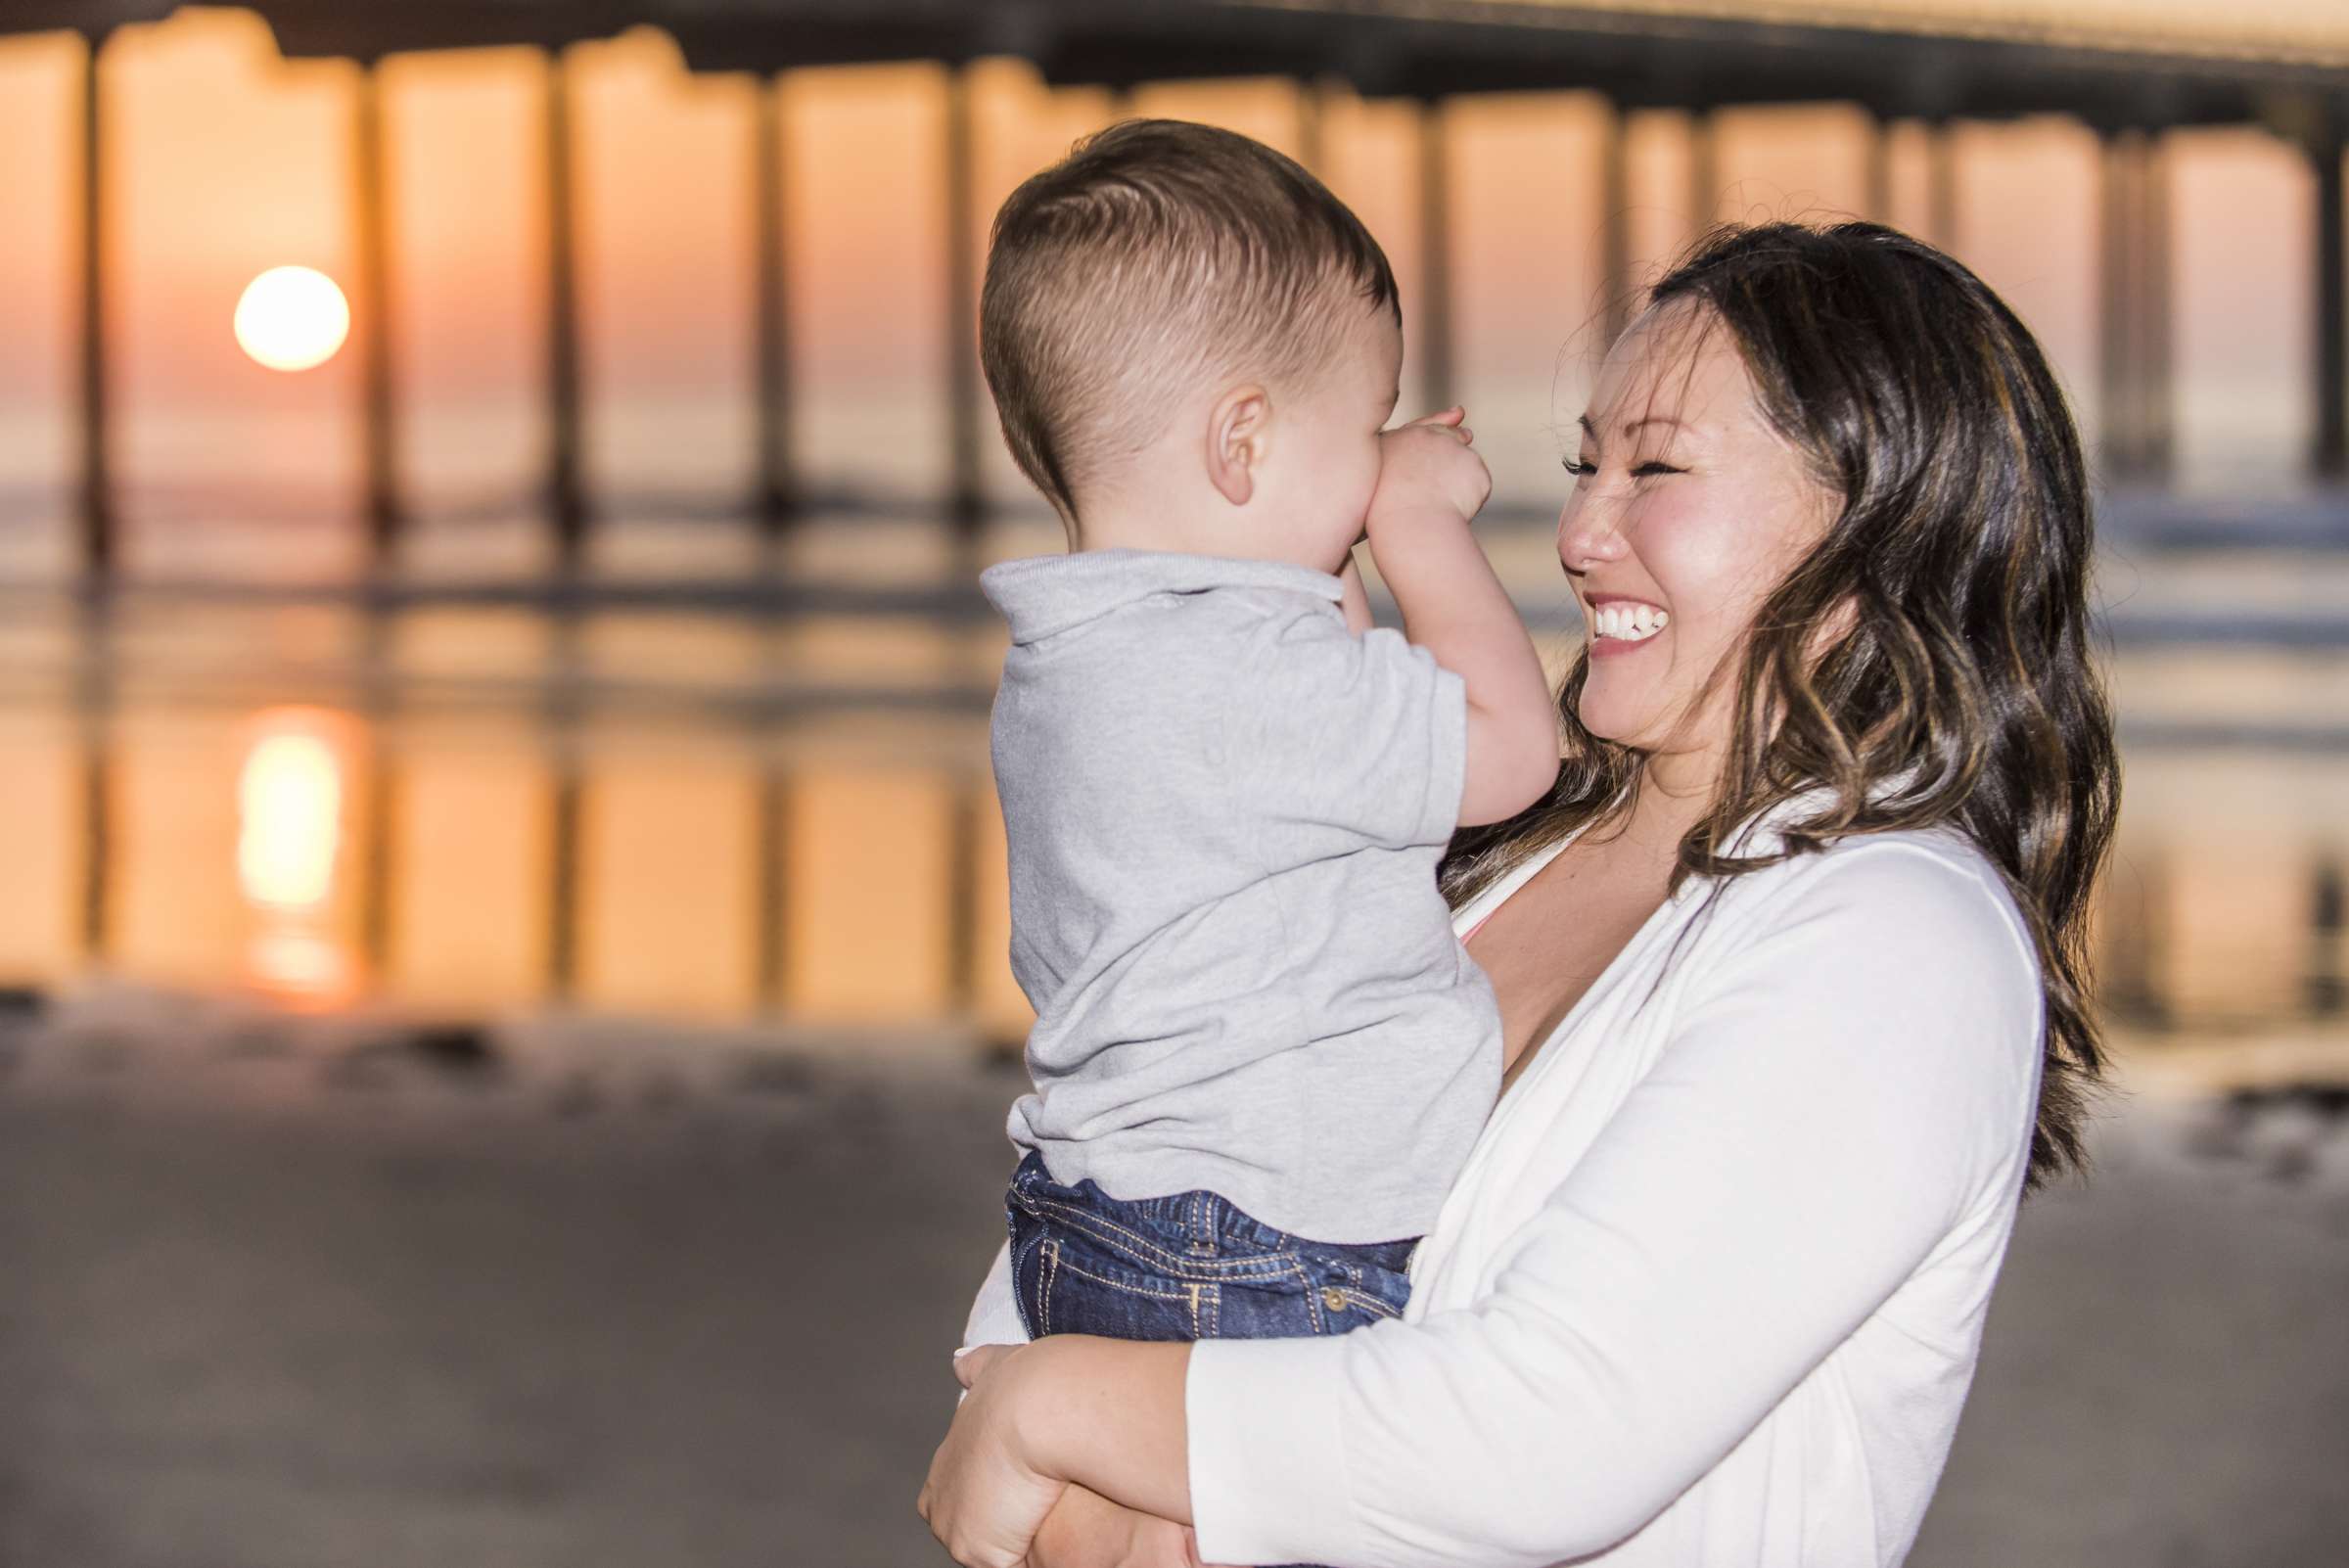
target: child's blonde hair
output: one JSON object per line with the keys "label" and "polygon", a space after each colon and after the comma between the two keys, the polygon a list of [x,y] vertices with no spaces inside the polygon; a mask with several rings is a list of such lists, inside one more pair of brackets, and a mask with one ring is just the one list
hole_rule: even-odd
{"label": "child's blonde hair", "polygon": [[1310,375],[1328,362],[1352,309],[1400,311],[1397,287],[1385,254],[1357,216],[1306,168],[1274,150],[1237,133],[1188,121],[1145,119],[1122,122],[1078,143],[1066,159],[1024,182],[994,219],[981,310],[981,357],[1011,452],[1020,468],[1066,519],[1077,518],[1076,494],[1158,435],[1181,393],[1207,376],[1241,369],[1279,382]]}

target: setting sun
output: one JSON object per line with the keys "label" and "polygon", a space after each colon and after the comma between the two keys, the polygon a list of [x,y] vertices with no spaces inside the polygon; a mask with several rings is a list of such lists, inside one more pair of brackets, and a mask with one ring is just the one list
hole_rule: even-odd
{"label": "setting sun", "polygon": [[233,316],[235,337],[248,355],[263,366],[284,372],[311,369],[332,357],[346,339],[350,320],[348,305],[338,285],[324,273],[302,266],[279,266],[260,273],[244,290]]}

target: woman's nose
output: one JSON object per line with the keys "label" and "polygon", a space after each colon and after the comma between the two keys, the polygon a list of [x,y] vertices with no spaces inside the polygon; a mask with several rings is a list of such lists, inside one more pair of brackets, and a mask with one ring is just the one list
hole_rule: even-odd
{"label": "woman's nose", "polygon": [[1569,572],[1583,573],[1594,566],[1622,559],[1629,547],[1613,508],[1577,499],[1561,512],[1557,545],[1562,566]]}

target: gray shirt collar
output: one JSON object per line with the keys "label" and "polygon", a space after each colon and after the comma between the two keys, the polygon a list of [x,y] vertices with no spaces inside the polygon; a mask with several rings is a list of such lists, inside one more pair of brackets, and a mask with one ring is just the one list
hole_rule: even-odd
{"label": "gray shirt collar", "polygon": [[991,604],[1008,620],[1014,642],[1031,643],[1100,617],[1147,595],[1165,592],[1187,593],[1225,587],[1250,587],[1300,593],[1337,603],[1342,599],[1342,583],[1335,575],[1285,562],[1119,548],[1017,559],[990,566],[980,575],[980,585]]}

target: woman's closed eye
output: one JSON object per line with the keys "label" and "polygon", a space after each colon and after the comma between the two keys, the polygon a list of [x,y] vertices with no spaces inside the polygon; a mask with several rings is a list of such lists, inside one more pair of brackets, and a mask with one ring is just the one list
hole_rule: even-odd
{"label": "woman's closed eye", "polygon": [[[1632,469],[1633,478],[1641,478],[1685,473],[1683,469],[1658,461],[1651,460]],[[1565,471],[1579,479],[1596,475],[1599,464],[1593,459],[1569,458],[1561,460]]]}

